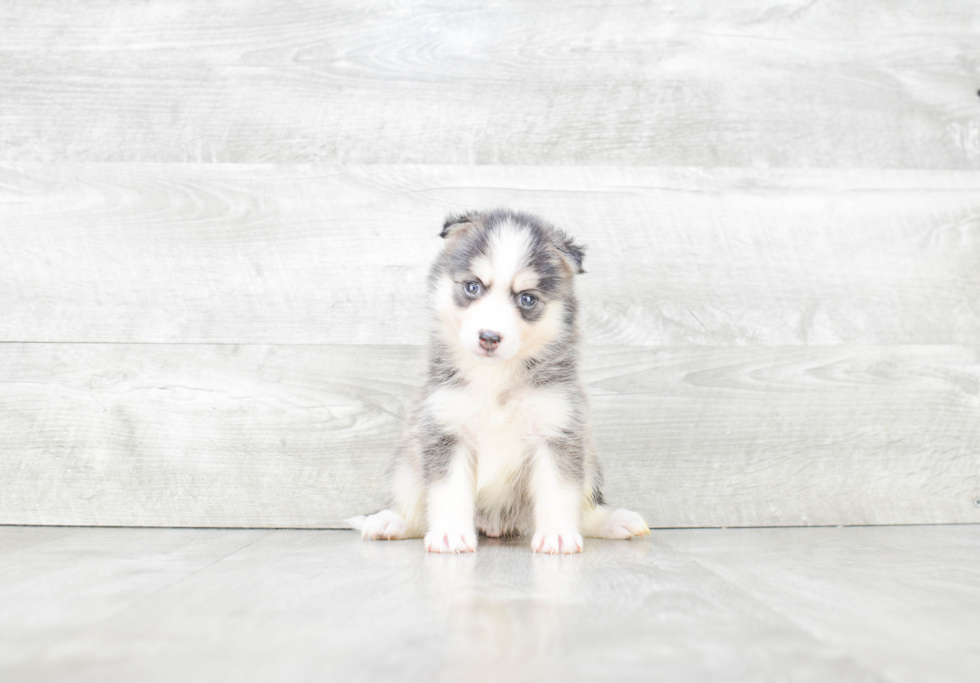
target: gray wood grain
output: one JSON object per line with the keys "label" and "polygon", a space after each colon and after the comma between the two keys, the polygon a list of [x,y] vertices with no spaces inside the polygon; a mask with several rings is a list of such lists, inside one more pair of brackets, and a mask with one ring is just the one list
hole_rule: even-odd
{"label": "gray wood grain", "polygon": [[264,0],[205,6],[184,0],[176,3],[11,5],[0,12],[4,59],[0,73],[0,159],[9,160],[208,162],[325,161],[345,163],[410,163],[841,167],[976,168],[980,158],[976,94],[980,12],[974,3],[956,1],[849,3],[761,0],[745,3],[537,3],[507,2],[466,8],[448,2],[401,3],[395,12],[388,3],[291,3],[289,8]]}
{"label": "gray wood grain", "polygon": [[584,332],[589,343],[643,345],[974,344],[980,333],[980,172],[796,171],[605,168],[364,167],[104,164],[35,164],[0,168],[0,341],[422,344],[428,335],[423,299],[425,271],[441,242],[436,235],[448,210],[505,205],[540,212],[588,244],[586,275],[579,278]]}
{"label": "gray wood grain", "polygon": [[[583,555],[556,558],[531,554],[525,540],[486,540],[475,554],[436,557],[423,552],[421,541],[365,542],[352,532],[135,529],[78,529],[76,535],[0,552],[0,674],[5,680],[105,682],[250,680],[439,681],[705,681],[957,682],[971,679],[980,661],[975,635],[980,625],[980,587],[971,568],[980,560],[980,524],[951,527],[803,529],[675,530],[633,542],[587,540]],[[11,536],[24,538],[21,530],[0,527],[0,550]]]}
{"label": "gray wood grain", "polygon": [[[177,526],[285,527],[339,527],[348,515],[377,510],[382,473],[423,370],[423,351],[420,347],[67,344],[1,344],[0,349],[0,481],[0,523]],[[583,368],[592,396],[597,447],[606,471],[606,494],[611,503],[638,509],[652,526],[726,526],[980,522],[980,509],[972,503],[980,494],[980,357],[976,348],[936,347],[637,348],[588,348]]]}
{"label": "gray wood grain", "polygon": [[41,680],[37,674],[22,676],[11,671],[11,665],[44,656],[46,648],[79,636],[147,599],[173,589],[175,585],[269,534],[268,530],[153,530],[150,536],[119,529],[74,529],[34,527],[0,527],[0,677],[10,680]]}
{"label": "gray wood grain", "polygon": [[0,523],[328,527],[377,505],[380,474],[419,379],[427,326],[421,298],[427,265],[441,244],[436,234],[446,211],[503,206],[540,212],[590,245],[580,295],[587,367],[610,500],[640,509],[655,526],[973,522],[980,516],[980,368],[980,99],[980,6],[955,0],[848,3],[762,0],[740,3],[496,3],[492,6],[366,2],[110,3],[54,1],[0,6],[0,499]]}
{"label": "gray wood grain", "polygon": [[[980,583],[977,577],[977,545],[980,540],[980,525],[952,527],[895,527],[870,530],[846,529],[814,529],[795,533],[784,530],[738,530],[733,533],[710,530],[660,533],[659,540],[706,568],[778,614],[788,618],[827,645],[847,650],[858,664],[881,675],[882,680],[911,683],[923,680],[957,680],[980,666],[980,645],[967,634],[980,632]],[[909,613],[916,612],[913,628],[908,620]]]}

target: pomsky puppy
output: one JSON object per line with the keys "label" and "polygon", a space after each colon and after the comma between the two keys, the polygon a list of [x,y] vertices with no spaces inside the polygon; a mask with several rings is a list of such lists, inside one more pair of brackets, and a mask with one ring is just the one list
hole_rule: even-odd
{"label": "pomsky puppy", "polygon": [[624,540],[650,531],[638,513],[604,506],[601,471],[592,447],[586,393],[579,379],[574,276],[582,271],[583,249],[561,231],[532,215],[504,210],[449,216],[441,233],[446,245],[430,270],[428,292],[433,318],[427,378],[386,476],[388,510],[347,520],[368,540],[424,537],[425,549],[432,552],[469,552],[476,551],[478,530],[490,538],[532,532],[531,548],[542,553],[574,553],[583,550],[582,536]]}

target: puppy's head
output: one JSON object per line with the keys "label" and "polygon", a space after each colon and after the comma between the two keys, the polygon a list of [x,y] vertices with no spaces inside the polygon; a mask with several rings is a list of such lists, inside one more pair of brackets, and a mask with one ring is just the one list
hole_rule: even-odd
{"label": "puppy's head", "polygon": [[583,249],[559,230],[532,215],[501,210],[448,217],[441,234],[446,243],[432,270],[430,281],[438,323],[445,342],[488,363],[529,358],[549,345],[570,335],[574,327],[575,303],[572,282],[575,274],[582,272]]}

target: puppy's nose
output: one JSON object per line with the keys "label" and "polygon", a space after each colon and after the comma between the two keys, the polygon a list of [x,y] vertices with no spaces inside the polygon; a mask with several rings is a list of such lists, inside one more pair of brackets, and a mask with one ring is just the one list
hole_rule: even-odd
{"label": "puppy's nose", "polygon": [[501,336],[495,332],[487,330],[481,330],[479,334],[480,345],[487,351],[492,351],[498,346],[501,340]]}

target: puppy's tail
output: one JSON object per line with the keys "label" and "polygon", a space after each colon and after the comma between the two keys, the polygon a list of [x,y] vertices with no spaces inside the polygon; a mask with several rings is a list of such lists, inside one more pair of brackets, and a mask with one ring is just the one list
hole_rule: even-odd
{"label": "puppy's tail", "polygon": [[359,531],[363,531],[364,525],[367,519],[367,515],[357,515],[350,518],[343,520],[348,524],[354,529]]}

